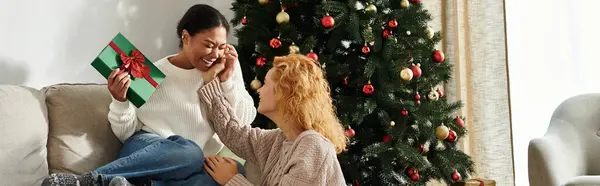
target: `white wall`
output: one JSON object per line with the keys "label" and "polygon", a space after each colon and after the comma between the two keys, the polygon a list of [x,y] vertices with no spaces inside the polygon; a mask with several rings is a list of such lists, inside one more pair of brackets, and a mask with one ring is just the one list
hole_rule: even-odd
{"label": "white wall", "polygon": [[585,93],[600,92],[600,63],[598,56],[599,51],[597,46],[600,41],[600,24],[597,20],[600,16],[598,9],[600,1],[594,0],[579,0],[575,1],[567,0],[506,0],[508,59],[509,64],[513,135],[516,186],[528,185],[527,162],[527,150],[529,141],[534,138],[544,136],[553,111],[562,101],[572,96]]}
{"label": "white wall", "polygon": [[[95,57],[118,32],[122,33],[147,56],[150,60],[155,61],[168,54],[176,53],[178,49],[177,45],[176,24],[179,19],[191,5],[201,3],[210,4],[222,11],[229,20],[232,16],[231,8],[231,0],[180,0],[174,1],[162,0],[16,0],[0,0],[0,84],[11,84],[24,85],[38,88],[58,83],[106,83],[105,79],[89,65]],[[232,34],[229,41],[236,42]]]}

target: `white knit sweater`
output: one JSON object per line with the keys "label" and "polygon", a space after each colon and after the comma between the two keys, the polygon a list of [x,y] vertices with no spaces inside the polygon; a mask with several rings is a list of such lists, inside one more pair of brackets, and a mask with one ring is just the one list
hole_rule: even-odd
{"label": "white knit sweater", "polygon": [[[192,69],[188,70],[177,67],[170,63],[168,58],[175,55],[170,55],[154,63],[166,76],[162,83],[145,104],[138,109],[130,101],[122,102],[113,99],[108,116],[113,132],[120,141],[125,141],[140,129],[166,137],[173,135],[180,135],[195,142],[202,148],[205,155],[209,156],[217,154],[224,146],[209,124],[208,116],[206,106],[201,105],[196,91],[203,85],[203,81],[200,70]],[[236,117],[241,119],[243,124],[250,124],[254,119],[256,115],[256,111],[252,98],[245,89],[242,73],[238,63],[231,78],[222,84],[227,100],[234,108]]]}

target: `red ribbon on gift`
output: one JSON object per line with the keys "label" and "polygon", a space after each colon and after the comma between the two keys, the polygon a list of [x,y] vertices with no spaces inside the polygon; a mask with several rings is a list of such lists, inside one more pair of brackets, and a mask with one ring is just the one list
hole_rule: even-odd
{"label": "red ribbon on gift", "polygon": [[144,65],[145,59],[143,55],[140,51],[136,49],[132,50],[129,56],[122,51],[115,43],[111,41],[108,45],[119,54],[122,62],[120,69],[129,71],[134,78],[145,78],[155,89],[159,84],[150,77],[150,67]]}
{"label": "red ribbon on gift", "polygon": [[484,181],[480,179],[475,179],[475,180],[480,182],[479,186],[484,186]]}

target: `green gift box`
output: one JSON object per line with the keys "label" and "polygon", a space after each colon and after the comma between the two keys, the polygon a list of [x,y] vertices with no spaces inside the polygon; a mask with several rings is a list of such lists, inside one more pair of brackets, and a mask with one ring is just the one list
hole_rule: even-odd
{"label": "green gift box", "polygon": [[129,101],[139,108],[146,102],[155,91],[158,86],[162,83],[166,75],[162,72],[149,60],[128,40],[120,33],[118,33],[93,61],[91,64],[100,74],[107,78],[114,69],[121,68],[121,70],[126,70],[130,75],[131,80],[129,88],[126,95]]}

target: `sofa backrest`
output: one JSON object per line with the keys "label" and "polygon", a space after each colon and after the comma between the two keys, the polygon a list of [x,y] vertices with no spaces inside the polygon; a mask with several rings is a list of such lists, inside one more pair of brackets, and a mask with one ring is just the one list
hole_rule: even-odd
{"label": "sofa backrest", "polygon": [[62,172],[80,174],[91,171],[112,161],[116,157],[121,145],[120,141],[115,137],[112,131],[107,117],[111,96],[106,86],[102,84],[57,84],[42,89],[46,96],[46,103],[48,110],[48,117],[50,125],[49,129],[48,148],[49,173]]}
{"label": "sofa backrest", "polygon": [[44,94],[37,90],[30,88],[12,85],[0,85],[0,185],[17,185],[21,186],[40,185],[43,178],[47,177],[48,173],[47,152],[46,147],[48,132],[47,110],[44,102],[45,98]]}
{"label": "sofa backrest", "polygon": [[[600,164],[596,163],[600,157],[600,93],[587,93],[571,97],[562,102],[554,111],[547,131],[545,136],[560,136],[560,140],[564,143],[556,144],[552,145],[558,149],[559,145],[563,145],[563,149],[568,149],[569,154],[569,158],[575,158],[570,163],[569,167],[579,167],[574,169],[579,169],[583,173],[590,175],[596,175],[600,174]],[[575,170],[568,170],[572,172]]]}

